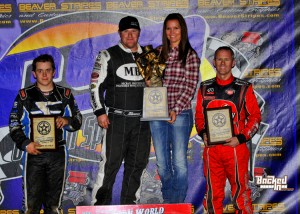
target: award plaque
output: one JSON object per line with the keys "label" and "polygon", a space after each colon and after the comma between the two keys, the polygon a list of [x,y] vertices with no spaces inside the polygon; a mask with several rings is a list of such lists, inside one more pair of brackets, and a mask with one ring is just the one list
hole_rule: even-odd
{"label": "award plaque", "polygon": [[58,143],[56,139],[57,134],[57,130],[55,122],[56,117],[55,116],[47,115],[31,115],[30,119],[31,121],[31,141],[39,143],[42,147],[38,147],[38,150],[43,151],[53,151],[57,150],[58,146]]}
{"label": "award plaque", "polygon": [[143,111],[141,121],[162,120],[170,120],[169,113],[168,115],[167,95],[167,88],[165,87],[146,87],[145,89],[144,87],[143,107]]}
{"label": "award plaque", "polygon": [[167,89],[166,87],[162,87],[162,78],[164,70],[166,66],[165,64],[160,62],[159,55],[160,53],[155,49],[153,49],[152,45],[146,45],[144,49],[143,53],[137,56],[136,61],[135,59],[138,69],[138,70],[141,75],[146,81],[150,80],[150,87],[144,88],[143,107],[143,112],[142,116],[141,121],[164,120],[170,120],[168,112]]}
{"label": "award plaque", "polygon": [[233,137],[233,129],[232,112],[231,107],[227,106],[226,107],[214,108],[210,108],[205,110],[205,118],[207,134],[208,141],[208,145],[224,144],[226,140],[232,137]]}

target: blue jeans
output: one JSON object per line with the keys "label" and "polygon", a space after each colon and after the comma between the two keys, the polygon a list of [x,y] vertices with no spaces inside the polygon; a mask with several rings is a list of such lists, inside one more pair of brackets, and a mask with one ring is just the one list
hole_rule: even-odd
{"label": "blue jeans", "polygon": [[186,196],[188,185],[187,153],[188,144],[190,136],[191,131],[193,126],[193,114],[191,109],[181,112],[177,117],[175,123],[171,124],[166,121],[151,121],[150,123],[151,133],[156,155],[158,170],[162,184],[162,192],[164,203],[183,203]]}

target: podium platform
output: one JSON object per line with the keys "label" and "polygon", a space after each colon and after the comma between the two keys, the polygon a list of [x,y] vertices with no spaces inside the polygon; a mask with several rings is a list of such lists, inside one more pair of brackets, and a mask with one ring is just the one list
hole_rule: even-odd
{"label": "podium platform", "polygon": [[181,204],[154,204],[122,205],[116,205],[94,206],[77,206],[76,209],[76,214],[192,214],[192,205],[188,203],[183,203]]}

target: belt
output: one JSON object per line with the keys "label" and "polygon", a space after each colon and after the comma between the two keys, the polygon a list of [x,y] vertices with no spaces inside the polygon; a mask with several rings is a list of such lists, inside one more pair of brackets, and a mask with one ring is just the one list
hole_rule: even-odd
{"label": "belt", "polygon": [[108,112],[109,113],[120,115],[128,117],[141,117],[142,115],[142,110],[127,110],[119,109],[111,107],[109,107]]}

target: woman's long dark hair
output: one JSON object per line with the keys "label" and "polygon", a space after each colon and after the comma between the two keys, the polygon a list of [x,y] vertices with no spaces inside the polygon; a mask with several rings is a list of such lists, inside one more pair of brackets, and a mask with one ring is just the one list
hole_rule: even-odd
{"label": "woman's long dark hair", "polygon": [[185,66],[188,53],[189,50],[192,49],[188,37],[188,31],[186,23],[182,15],[178,13],[171,13],[165,18],[163,27],[162,44],[162,49],[160,57],[163,62],[166,62],[168,58],[168,54],[171,48],[170,46],[170,42],[167,37],[166,32],[167,22],[171,20],[176,20],[178,21],[180,26],[181,26],[181,39],[179,45],[179,60],[183,60],[182,61],[183,66]]}

